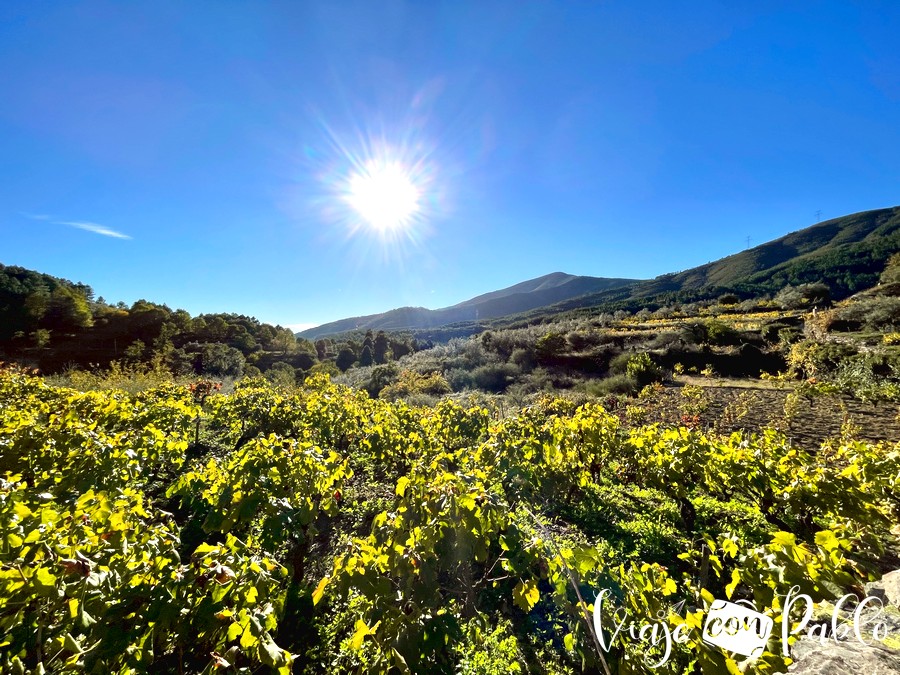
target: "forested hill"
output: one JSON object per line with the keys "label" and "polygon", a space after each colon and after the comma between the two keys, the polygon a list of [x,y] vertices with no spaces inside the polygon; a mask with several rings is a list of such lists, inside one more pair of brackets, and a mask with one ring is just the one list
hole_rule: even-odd
{"label": "forested hill", "polygon": [[386,330],[398,330],[431,328],[462,321],[484,320],[523,312],[587,294],[612,289],[627,287],[637,281],[632,279],[610,278],[571,275],[561,272],[555,272],[502,289],[484,294],[449,307],[433,310],[420,307],[404,307],[377,314],[347,318],[312,328],[298,333],[298,337],[313,339],[322,336],[342,333],[359,329]]}
{"label": "forested hill", "polygon": [[900,250],[900,206],[858,213],[820,223],[758,246],[701,266],[636,283],[628,287],[593,293],[556,304],[551,311],[591,307],[598,307],[634,310],[646,307],[652,309],[666,304],[715,298],[721,293],[732,292],[747,298],[776,293],[786,286],[820,282],[829,286],[833,298],[839,299],[875,284],[889,256]]}
{"label": "forested hill", "polygon": [[166,305],[140,300],[129,307],[122,303],[110,305],[101,298],[94,298],[92,287],[22,268],[0,264],[0,360],[17,360],[51,373],[70,366],[88,367],[95,366],[106,367],[113,361],[137,364],[155,360],[176,372],[199,372],[215,375],[238,375],[255,367],[266,369],[276,362],[285,362],[293,367],[312,368],[319,360],[315,345],[308,341],[298,341],[289,329],[260,322],[254,318],[235,314],[210,314],[193,317],[185,310],[172,310]]}

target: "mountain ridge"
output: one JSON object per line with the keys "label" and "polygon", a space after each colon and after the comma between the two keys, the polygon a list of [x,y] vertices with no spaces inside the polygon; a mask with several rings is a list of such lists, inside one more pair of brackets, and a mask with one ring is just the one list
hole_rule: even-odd
{"label": "mountain ridge", "polygon": [[[594,308],[634,310],[645,307],[715,298],[717,294],[730,292],[747,297],[775,293],[786,285],[819,282],[828,284],[834,297],[841,298],[875,283],[887,257],[900,249],[900,206],[859,212],[817,223],[756,246],[686,270],[663,274],[648,280],[615,279],[605,288],[591,289],[589,284],[578,280],[604,280],[599,277],[577,276],[556,272],[492,292],[485,293],[447,308],[432,310],[419,309],[418,319],[426,323],[417,325],[405,308],[332,322],[298,333],[299,337],[313,338],[359,329],[407,330],[440,328],[449,325],[558,313],[569,310]],[[478,306],[479,314],[461,312]],[[551,285],[541,290],[541,284]]]}
{"label": "mountain ridge", "polygon": [[639,281],[635,279],[608,278],[573,275],[562,272],[554,272],[501,289],[479,295],[451,306],[432,310],[422,307],[401,307],[381,313],[346,318],[301,331],[295,334],[299,337],[311,339],[359,329],[386,330],[397,330],[434,328],[456,322],[484,320],[524,312],[589,293],[626,286]]}

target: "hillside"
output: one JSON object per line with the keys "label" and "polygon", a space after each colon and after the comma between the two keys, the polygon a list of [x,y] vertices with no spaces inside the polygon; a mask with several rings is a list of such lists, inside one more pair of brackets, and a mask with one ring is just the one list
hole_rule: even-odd
{"label": "hillside", "polygon": [[458,322],[490,319],[527,311],[591,293],[629,286],[637,280],[568,275],[560,271],[520,283],[503,289],[483,294],[449,307],[433,310],[420,307],[404,307],[377,314],[349,318],[325,324],[297,333],[298,337],[311,339],[358,329],[395,330],[432,328]]}
{"label": "hillside", "polygon": [[574,310],[594,308],[604,311],[620,309],[634,311],[644,308],[655,309],[663,305],[712,299],[728,291],[747,298],[776,293],[787,285],[820,282],[828,285],[834,298],[840,299],[874,285],[891,254],[900,250],[900,206],[862,212],[826,221],[710,263],[679,272],[665,274],[651,280],[637,282],[629,286],[601,291],[569,299],[509,320],[517,320]]}
{"label": "hillside", "polygon": [[435,310],[408,307],[377,314],[340,320],[298,333],[298,337],[314,338],[355,330],[442,329],[425,335],[434,339],[471,333],[477,323],[493,319],[492,324],[504,324],[572,310],[596,308],[602,311],[652,309],[668,304],[710,299],[729,291],[746,298],[776,293],[787,285],[822,282],[829,286],[835,299],[839,299],[875,284],[887,258],[900,249],[900,206],[862,212],[822,222],[755,247],[697,267],[644,281],[601,278],[554,273],[479,296],[447,308]]}

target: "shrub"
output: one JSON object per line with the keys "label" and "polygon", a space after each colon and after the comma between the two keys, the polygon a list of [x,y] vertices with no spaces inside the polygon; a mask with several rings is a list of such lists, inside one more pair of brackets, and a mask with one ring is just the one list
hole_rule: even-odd
{"label": "shrub", "polygon": [[597,381],[590,382],[586,385],[586,389],[589,393],[598,397],[603,397],[615,394],[632,396],[640,389],[634,379],[625,374],[619,374]]}
{"label": "shrub", "polygon": [[626,375],[634,381],[640,389],[653,382],[659,381],[663,379],[663,371],[652,360],[649,354],[645,352],[641,352],[632,356],[628,361],[626,368]]}
{"label": "shrub", "polygon": [[666,331],[658,333],[648,344],[649,349],[666,349],[675,346],[679,346],[682,341],[681,335],[677,332],[673,331]]}
{"label": "shrub", "polygon": [[611,374],[625,374],[627,368],[627,364],[634,354],[633,352],[623,352],[612,358],[609,363],[609,370]]}
{"label": "shrub", "polygon": [[725,323],[716,319],[712,319],[706,322],[706,334],[708,343],[712,345],[726,345],[733,344],[737,341],[738,336],[735,330]]}
{"label": "shrub", "polygon": [[296,381],[295,370],[289,363],[279,361],[275,363],[266,371],[265,378],[274,384],[282,386],[289,386],[294,385]]}
{"label": "shrub", "polygon": [[512,351],[509,360],[510,362],[520,367],[525,372],[532,370],[534,367],[536,362],[535,355],[532,349],[526,348],[517,348]]}
{"label": "shrub", "polygon": [[461,675],[504,675],[524,672],[523,668],[524,662],[509,620],[502,620],[492,632],[484,631],[477,621],[471,621],[464,627],[464,640],[455,648],[460,660],[456,671]]}
{"label": "shrub", "polygon": [[732,306],[736,305],[740,302],[740,298],[736,294],[732,293],[726,293],[719,296],[718,301],[719,304],[725,306]]}
{"label": "shrub", "polygon": [[570,332],[566,338],[573,351],[580,352],[597,345],[601,342],[598,333],[582,332],[578,332]]}
{"label": "shrub", "polygon": [[498,393],[504,391],[520,372],[518,368],[513,364],[492,364],[479,367],[472,372],[472,379],[477,387],[486,391]]}
{"label": "shrub", "polygon": [[797,286],[787,286],[775,296],[775,302],[784,309],[797,309],[805,307],[816,307],[827,306],[831,301],[830,289],[824,283],[810,283]]}
{"label": "shrub", "polygon": [[544,359],[552,359],[564,353],[567,349],[568,343],[564,335],[556,332],[549,332],[537,340],[536,348],[539,358]]}
{"label": "shrub", "polygon": [[450,393],[451,389],[446,379],[441,374],[436,372],[426,376],[411,370],[404,370],[399,375],[397,381],[383,388],[379,394],[379,398],[393,401],[399,398],[405,398],[410,396],[424,394],[430,396],[439,396]]}
{"label": "shrub", "polygon": [[888,260],[880,279],[881,283],[885,284],[896,283],[900,282],[900,253],[894,253]]}
{"label": "shrub", "polygon": [[875,297],[861,301],[841,310],[838,314],[839,318],[851,321],[860,321],[870,328],[878,330],[887,328],[892,329],[900,327],[900,297]]}
{"label": "shrub", "polygon": [[769,323],[761,327],[760,332],[761,337],[766,341],[772,344],[777,344],[780,340],[780,334],[783,329],[790,328],[786,323],[776,322]]}
{"label": "shrub", "polygon": [[471,389],[475,386],[473,376],[471,372],[462,368],[454,368],[445,372],[444,376],[452,390],[456,392]]}
{"label": "shrub", "polygon": [[805,377],[819,377],[830,371],[834,370],[840,364],[856,354],[856,350],[851,346],[840,343],[821,343],[810,340],[802,340],[791,346],[787,359],[791,373]]}

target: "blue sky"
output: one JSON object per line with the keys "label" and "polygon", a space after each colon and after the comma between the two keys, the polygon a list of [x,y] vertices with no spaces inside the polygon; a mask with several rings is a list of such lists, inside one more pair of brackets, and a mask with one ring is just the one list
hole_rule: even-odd
{"label": "blue sky", "polygon": [[[0,3],[0,261],[88,283],[108,301],[150,299],[192,312],[233,311],[284,325],[310,324],[407,305],[439,307],[552,271],[643,278],[694,266],[770,239],[829,217],[900,204],[900,2],[796,2],[339,2],[47,2]],[[409,229],[387,238],[362,225],[341,194],[353,167],[374,154],[409,165],[421,208]]]}

